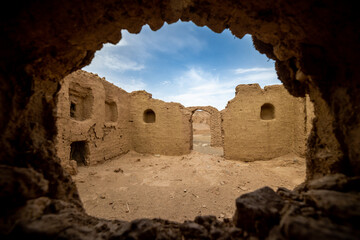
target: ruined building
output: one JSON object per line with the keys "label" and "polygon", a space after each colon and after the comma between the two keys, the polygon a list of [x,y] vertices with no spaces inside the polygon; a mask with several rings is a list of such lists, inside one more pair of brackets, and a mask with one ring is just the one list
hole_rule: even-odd
{"label": "ruined building", "polygon": [[[116,1],[52,0],[22,1],[8,1],[6,7],[1,7],[0,22],[0,131],[0,185],[1,189],[0,234],[2,239],[30,238],[55,239],[232,239],[264,238],[273,239],[357,239],[360,234],[358,227],[360,216],[359,182],[360,178],[360,71],[358,65],[360,49],[358,31],[360,20],[358,10],[351,1],[319,0],[290,1],[284,0],[244,0],[240,1],[190,0]],[[197,217],[193,222],[177,223],[161,220],[140,219],[132,222],[99,219],[86,214],[71,176],[62,168],[55,146],[57,134],[55,106],[61,80],[69,74],[89,64],[97,51],[106,43],[117,43],[121,38],[121,28],[137,34],[146,23],[155,31],[161,28],[164,22],[173,23],[179,20],[191,21],[200,26],[207,26],[217,34],[228,28],[238,38],[251,33],[256,50],[275,60],[278,77],[290,95],[303,98],[307,93],[314,104],[315,117],[306,152],[307,178],[305,183],[293,190],[280,189],[275,192],[268,187],[241,196],[237,199],[234,219],[227,222],[220,222],[210,217]]]}
{"label": "ruined building", "polygon": [[224,146],[224,156],[229,159],[236,159],[248,161],[269,159],[292,153],[302,156],[305,154],[305,147],[308,134],[311,127],[312,112],[310,102],[303,98],[296,98],[292,96],[280,85],[269,86],[262,90],[258,84],[236,86],[236,95],[222,112],[211,106],[184,107],[177,103],[169,103],[154,99],[146,91],[137,91],[128,93],[94,74],[79,70],[63,79],[57,98],[57,140],[56,145],[57,155],[61,160],[63,166],[70,174],[75,174],[78,165],[91,165],[103,162],[132,150],[141,153],[168,155],[181,155],[188,154],[192,148],[192,116],[194,112],[200,109],[210,114],[209,122],[211,137],[211,146]]}
{"label": "ruined building", "polygon": [[152,98],[150,94],[144,91],[137,91],[128,93],[94,74],[79,70],[68,76],[61,83],[62,87],[57,96],[57,129],[56,147],[57,153],[65,169],[72,174],[76,173],[77,165],[89,165],[96,164],[128,152],[130,150],[134,150],[140,153],[147,153],[167,155],[182,155],[190,152],[192,142],[190,137],[192,133],[191,124],[191,112],[178,103],[168,103]]}

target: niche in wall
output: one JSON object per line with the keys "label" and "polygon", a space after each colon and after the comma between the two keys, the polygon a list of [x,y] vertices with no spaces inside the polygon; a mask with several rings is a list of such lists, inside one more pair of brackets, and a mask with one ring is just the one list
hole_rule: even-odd
{"label": "niche in wall", "polygon": [[70,117],[76,120],[81,121],[85,120],[90,118],[92,113],[92,109],[94,98],[92,94],[92,92],[90,88],[83,87],[76,83],[71,82],[69,88],[70,113]]}
{"label": "niche in wall", "polygon": [[270,120],[275,118],[275,109],[274,105],[273,105],[269,103],[266,103],[261,106],[261,111],[260,116],[262,120]]}
{"label": "niche in wall", "polygon": [[71,143],[70,159],[76,161],[78,166],[83,166],[88,165],[88,161],[87,160],[89,155],[89,151],[88,144],[86,141],[76,141]]}
{"label": "niche in wall", "polygon": [[116,122],[118,118],[118,114],[117,105],[115,102],[111,101],[105,101],[105,121],[108,122]]}
{"label": "niche in wall", "polygon": [[154,123],[156,120],[156,116],[154,111],[150,109],[148,109],[144,111],[143,116],[143,121],[146,123]]}

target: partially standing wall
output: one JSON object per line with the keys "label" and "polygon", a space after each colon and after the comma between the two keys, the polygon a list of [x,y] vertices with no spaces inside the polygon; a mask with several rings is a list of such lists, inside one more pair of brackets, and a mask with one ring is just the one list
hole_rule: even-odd
{"label": "partially standing wall", "polygon": [[57,96],[57,105],[56,122],[58,133],[56,140],[56,150],[62,164],[67,171],[73,174],[76,173],[77,165],[88,165],[95,164],[125,153],[131,149],[130,142],[129,108],[130,102],[130,94],[95,75],[84,71],[79,70],[64,78],[61,83],[61,89]]}
{"label": "partially standing wall", "polygon": [[304,155],[307,135],[306,130],[305,105],[306,103],[304,98],[296,98],[290,95],[282,85],[278,85],[268,86],[263,89],[257,84],[250,84],[248,85],[238,85],[236,88],[236,95],[234,99],[230,100],[227,106],[222,112],[222,124],[224,143],[224,154],[225,158],[249,161],[275,158],[292,152],[300,155]]}
{"label": "partially standing wall", "polygon": [[188,154],[190,151],[192,142],[190,137],[192,129],[191,126],[191,112],[189,111],[179,103],[166,102],[152,98],[152,95],[144,91],[136,91],[131,93],[131,119],[130,121],[132,125],[132,146],[135,151],[142,153],[147,153],[167,155],[179,155]]}

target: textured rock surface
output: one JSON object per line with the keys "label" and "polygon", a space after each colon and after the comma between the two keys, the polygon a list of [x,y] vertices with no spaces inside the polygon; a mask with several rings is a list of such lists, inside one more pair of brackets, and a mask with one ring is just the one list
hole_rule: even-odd
{"label": "textured rock surface", "polygon": [[[7,206],[7,211],[0,211],[1,218],[10,228],[1,228],[19,236],[30,232],[39,238],[58,236],[62,238],[94,239],[108,236],[106,227],[88,228],[107,222],[89,217],[83,212],[76,188],[71,179],[62,169],[54,150],[54,140],[56,133],[54,113],[55,97],[59,89],[59,81],[69,73],[86,65],[105,42],[117,43],[121,38],[120,29],[126,29],[132,33],[138,33],[147,22],[153,30],[159,29],[165,21],[172,24],[178,20],[191,21],[200,26],[205,25],[217,33],[228,27],[236,37],[241,37],[248,33],[253,34],[255,47],[261,52],[276,60],[276,68],[279,77],[291,94],[302,97],[306,91],[314,103],[316,117],[308,146],[307,175],[309,180],[333,173],[342,173],[348,176],[358,176],[360,172],[360,94],[358,60],[360,50],[358,28],[360,21],[357,8],[350,1],[322,0],[288,1],[246,0],[242,1],[188,0],[117,1],[113,0],[90,2],[82,0],[64,1],[57,0],[51,1],[40,0],[24,2],[12,1],[0,10],[0,52],[0,108],[2,112],[0,119],[1,142],[0,163],[14,171],[18,168],[32,168],[33,176],[42,176],[49,184],[48,192],[40,194],[51,202],[63,202],[68,212],[54,211],[54,204],[45,205],[46,213],[55,213],[50,216],[58,221],[45,221],[47,215],[41,211],[34,221],[16,214],[18,210],[33,212],[30,199],[24,204]],[[315,228],[309,228],[309,224],[292,224],[291,219],[300,218],[306,212],[311,215],[311,209],[296,207],[292,214],[283,215],[278,232],[272,230],[272,237],[284,234],[286,238],[324,237],[333,236],[334,238],[359,236],[351,222],[351,218],[327,224],[320,211],[319,217],[312,218]],[[6,201],[16,201],[18,193],[9,190]],[[7,182],[22,181],[10,174]],[[71,222],[71,227],[65,229],[67,222]],[[114,226],[116,222],[107,223]],[[53,228],[56,223],[59,227]]]}
{"label": "textured rock surface", "polygon": [[277,225],[280,219],[280,210],[284,207],[284,202],[280,196],[275,193],[272,189],[268,187],[264,187],[253,192],[245,194],[236,199],[236,211],[234,217],[234,221],[237,227],[242,229],[262,238],[266,237],[270,229],[275,225]]}

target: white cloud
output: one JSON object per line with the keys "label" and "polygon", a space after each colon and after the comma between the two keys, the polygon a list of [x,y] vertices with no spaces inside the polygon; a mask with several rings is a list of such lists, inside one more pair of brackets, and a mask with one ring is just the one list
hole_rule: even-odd
{"label": "white cloud", "polygon": [[230,70],[226,76],[220,76],[204,70],[201,68],[195,67],[191,67],[177,78],[172,81],[178,86],[178,90],[177,94],[163,96],[164,100],[179,102],[186,106],[205,106],[210,105],[215,107],[220,110],[225,108],[227,102],[233,98],[235,94],[235,87],[240,84],[245,84],[258,83],[262,88],[266,85],[280,84],[274,69],[270,68],[256,68],[242,69],[245,74],[240,77],[232,72]]}
{"label": "white cloud", "polygon": [[99,59],[104,65],[106,67],[109,69],[115,70],[120,72],[129,71],[138,71],[143,69],[146,67],[142,64],[139,64],[139,63],[126,57],[114,55],[104,55],[99,58]]}
{"label": "white cloud", "polygon": [[121,73],[128,71],[142,71],[146,66],[135,59],[130,58],[125,55],[119,54],[115,51],[118,46],[106,44],[101,51],[97,52],[95,56],[90,65],[85,67],[84,70],[97,73],[104,72],[106,73],[110,71]]}
{"label": "white cloud", "polygon": [[274,71],[274,68],[238,68],[233,71],[237,74],[243,74],[253,72],[259,72],[270,71]]}
{"label": "white cloud", "polygon": [[116,46],[123,47],[124,46],[128,46],[129,44],[127,40],[125,39],[127,38],[122,38],[118,44],[116,44]]}
{"label": "white cloud", "polygon": [[128,92],[136,91],[138,90],[142,90],[146,89],[146,84],[142,79],[138,79],[133,78],[129,79],[123,80],[125,79],[119,80],[111,80],[110,82],[114,83],[115,84],[123,89]]}
{"label": "white cloud", "polygon": [[172,81],[177,85],[177,94],[170,95],[164,97],[166,101],[170,101],[179,102],[186,106],[205,106],[210,105],[220,109],[224,108],[227,101],[231,99],[234,95],[235,90],[233,86],[228,86],[219,80],[219,76],[203,70],[202,68],[190,67],[187,71],[183,72],[183,74],[177,78]]}

